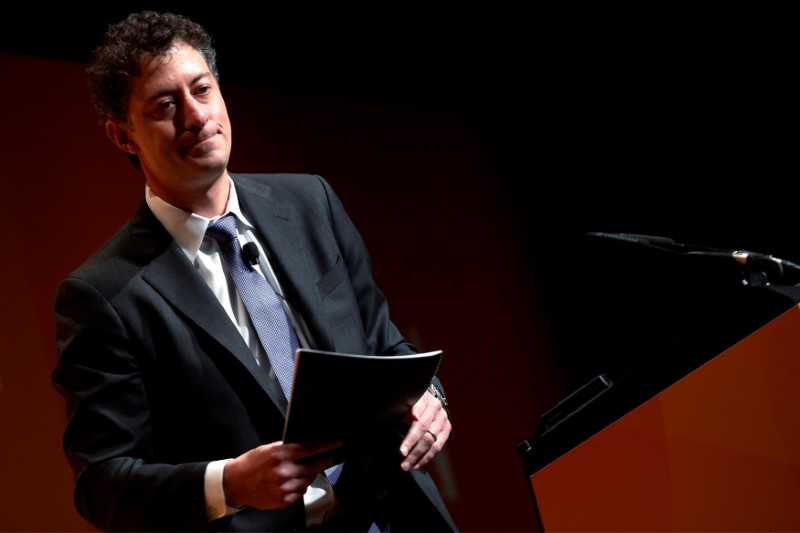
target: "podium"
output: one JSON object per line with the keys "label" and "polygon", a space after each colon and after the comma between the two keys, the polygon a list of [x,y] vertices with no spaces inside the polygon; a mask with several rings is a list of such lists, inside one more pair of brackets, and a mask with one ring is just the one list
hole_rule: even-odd
{"label": "podium", "polygon": [[745,285],[707,318],[685,332],[636,369],[613,383],[601,375],[562,401],[542,417],[533,436],[518,446],[543,531],[800,531],[800,304],[800,289],[794,286],[779,287]]}

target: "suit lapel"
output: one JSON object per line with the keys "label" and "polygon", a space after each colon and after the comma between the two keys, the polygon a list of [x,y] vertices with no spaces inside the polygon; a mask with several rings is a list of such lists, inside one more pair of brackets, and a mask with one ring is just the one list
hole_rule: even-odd
{"label": "suit lapel", "polygon": [[317,281],[311,274],[308,258],[315,252],[309,249],[307,237],[297,227],[293,213],[288,202],[282,201],[275,189],[260,182],[254,185],[251,181],[241,181],[233,176],[237,189],[247,193],[238,195],[240,204],[247,217],[255,227],[257,235],[261,239],[270,263],[275,269],[284,293],[296,309],[301,312],[316,342],[314,347],[321,349],[330,349],[332,343],[327,329],[320,313],[312,313],[308,310],[318,310],[323,308],[319,292],[315,289]]}
{"label": "suit lapel", "polygon": [[225,353],[237,359],[252,375],[281,411],[285,413],[287,403],[283,393],[268,379],[264,370],[259,367],[238,331],[184,253],[143,202],[137,212],[132,227],[133,254],[140,255],[139,259],[150,263],[141,275],[152,287],[185,316],[217,341]]}

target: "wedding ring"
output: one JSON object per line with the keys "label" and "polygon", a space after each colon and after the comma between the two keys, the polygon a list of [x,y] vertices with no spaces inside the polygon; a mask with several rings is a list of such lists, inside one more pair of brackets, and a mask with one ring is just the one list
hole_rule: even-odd
{"label": "wedding ring", "polygon": [[433,438],[435,443],[436,440],[437,442],[437,434],[433,432],[430,430],[426,430],[426,432],[430,434]]}

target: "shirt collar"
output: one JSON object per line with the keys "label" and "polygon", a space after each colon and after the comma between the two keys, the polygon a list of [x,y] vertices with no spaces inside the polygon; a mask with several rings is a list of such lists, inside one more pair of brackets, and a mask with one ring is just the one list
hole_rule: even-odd
{"label": "shirt collar", "polygon": [[153,193],[149,186],[145,184],[145,196],[147,204],[157,218],[171,235],[187,256],[193,263],[203,241],[208,225],[226,214],[231,213],[236,214],[238,228],[240,233],[247,229],[253,228],[241,211],[234,182],[230,178],[230,190],[227,207],[223,215],[211,218],[207,218],[171,205]]}

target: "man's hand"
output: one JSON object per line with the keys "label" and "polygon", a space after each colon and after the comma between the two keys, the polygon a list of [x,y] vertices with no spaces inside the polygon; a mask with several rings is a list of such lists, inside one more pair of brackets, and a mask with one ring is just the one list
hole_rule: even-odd
{"label": "man's hand", "polygon": [[287,444],[280,441],[257,447],[227,462],[223,472],[223,487],[227,504],[231,506],[245,505],[261,509],[273,509],[286,507],[302,498],[307,488],[319,473],[333,464],[333,457],[329,452],[341,446],[341,441],[309,444]]}
{"label": "man's hand", "polygon": [[430,391],[426,391],[412,408],[410,414],[410,428],[400,447],[400,453],[405,458],[401,464],[401,468],[406,471],[411,469],[418,470],[428,464],[441,450],[448,439],[452,428],[448,415],[440,400],[433,395]]}

